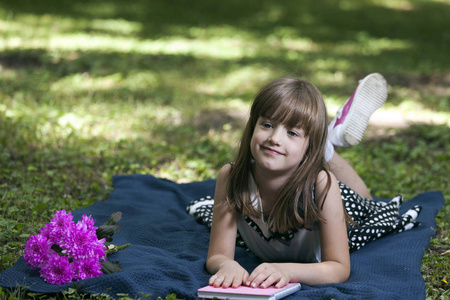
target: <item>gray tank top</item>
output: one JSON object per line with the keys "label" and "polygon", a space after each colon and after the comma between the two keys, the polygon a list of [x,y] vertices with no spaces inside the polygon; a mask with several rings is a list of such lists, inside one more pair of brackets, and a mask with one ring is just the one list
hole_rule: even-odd
{"label": "gray tank top", "polygon": [[268,227],[263,215],[261,199],[258,192],[257,187],[252,174],[249,175],[249,186],[252,202],[256,210],[262,212],[259,218],[239,216],[238,223],[238,230],[243,240],[251,251],[264,262],[287,262],[310,263],[321,262],[321,257],[319,232],[317,226],[313,226],[312,230],[306,229],[301,229],[290,232],[286,234],[279,234],[271,232]]}

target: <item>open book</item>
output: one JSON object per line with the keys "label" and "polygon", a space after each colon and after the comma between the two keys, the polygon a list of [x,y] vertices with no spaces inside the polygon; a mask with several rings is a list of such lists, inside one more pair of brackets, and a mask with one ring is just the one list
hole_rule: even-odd
{"label": "open book", "polygon": [[255,288],[244,286],[240,286],[236,288],[221,288],[223,287],[216,288],[212,286],[206,286],[202,288],[198,289],[198,297],[203,298],[232,299],[265,299],[274,300],[282,298],[298,291],[301,287],[301,283],[291,283],[281,288],[276,288],[272,286],[267,288]]}

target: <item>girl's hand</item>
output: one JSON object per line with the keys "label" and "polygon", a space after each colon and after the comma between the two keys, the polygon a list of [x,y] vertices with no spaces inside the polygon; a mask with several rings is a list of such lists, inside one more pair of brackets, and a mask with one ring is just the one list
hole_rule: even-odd
{"label": "girl's hand", "polygon": [[211,277],[209,281],[209,285],[216,287],[222,287],[226,288],[231,287],[235,288],[246,282],[249,275],[248,273],[240,264],[233,260],[227,260],[220,265],[219,270],[216,274]]}
{"label": "girl's hand", "polygon": [[253,287],[261,286],[261,288],[266,288],[274,284],[276,288],[280,288],[286,285],[290,282],[290,277],[283,266],[283,264],[269,263],[263,263],[258,266],[250,275],[245,283],[247,285]]}

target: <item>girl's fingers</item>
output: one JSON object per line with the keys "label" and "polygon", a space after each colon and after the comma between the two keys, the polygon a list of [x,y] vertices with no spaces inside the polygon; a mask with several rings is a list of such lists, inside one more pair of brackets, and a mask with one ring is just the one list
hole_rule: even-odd
{"label": "girl's fingers", "polygon": [[266,288],[270,286],[274,285],[278,288],[285,286],[289,281],[289,279],[279,272],[274,268],[270,266],[263,265],[257,267],[248,278],[245,282],[248,286],[255,287],[259,286],[262,288]]}
{"label": "girl's fingers", "polygon": [[246,285],[246,281],[248,276],[248,274],[247,272],[243,272],[245,273],[241,276],[235,276],[233,282],[232,287],[237,287],[241,285]]}
{"label": "girl's fingers", "polygon": [[262,282],[260,286],[263,288],[266,288],[272,285],[280,280],[280,277],[273,273]]}
{"label": "girl's fingers", "polygon": [[245,272],[242,279],[242,284],[247,285],[248,285],[247,282],[248,282],[249,274],[248,272]]}
{"label": "girl's fingers", "polygon": [[253,279],[253,280],[250,278],[246,281],[250,282],[249,286],[253,287],[257,287],[262,283],[269,277],[263,273],[265,272],[259,272]]}
{"label": "girl's fingers", "polygon": [[233,282],[233,277],[227,277],[223,280],[222,287],[226,288],[230,287]]}
{"label": "girl's fingers", "polygon": [[237,269],[235,264],[230,264],[227,266],[223,266],[223,270],[219,270],[216,274],[212,275],[209,280],[209,285],[216,287],[222,287],[226,288],[231,287],[237,287],[245,283],[249,275],[247,271],[238,265]]}
{"label": "girl's fingers", "polygon": [[217,275],[214,275],[210,277],[209,281],[209,285],[214,285],[214,283],[217,277]]}
{"label": "girl's fingers", "polygon": [[243,282],[241,277],[240,276],[236,276],[233,281],[231,287],[235,288],[240,286]]}
{"label": "girl's fingers", "polygon": [[275,286],[277,288],[281,288],[288,284],[289,282],[290,281],[284,278],[281,278]]}
{"label": "girl's fingers", "polygon": [[231,282],[229,286],[234,287],[238,287],[243,284],[245,284],[246,281],[245,281],[248,276],[248,274],[246,271],[242,276],[239,274],[235,275],[231,281]]}
{"label": "girl's fingers", "polygon": [[222,276],[213,275],[210,279],[209,284],[215,287],[219,287],[222,286],[222,285],[224,281],[224,277]]}
{"label": "girl's fingers", "polygon": [[[264,269],[264,264],[262,264],[253,270],[253,271],[248,277],[245,282],[246,282],[246,285],[250,286],[261,273]],[[259,283],[258,284],[259,286]]]}
{"label": "girl's fingers", "polygon": [[242,281],[242,277],[238,277],[234,276],[227,277],[214,275],[210,278],[209,283],[209,285],[216,287],[221,287],[225,288],[232,287],[237,287],[241,285],[244,281]]}

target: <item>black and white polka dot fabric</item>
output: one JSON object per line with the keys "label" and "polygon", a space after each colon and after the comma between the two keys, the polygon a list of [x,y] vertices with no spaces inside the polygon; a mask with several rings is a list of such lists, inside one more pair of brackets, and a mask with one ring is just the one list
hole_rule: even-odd
{"label": "black and white polka dot fabric", "polygon": [[186,209],[189,214],[190,215],[199,223],[205,225],[211,229],[213,212],[214,198],[213,200],[211,196],[206,196],[206,197],[194,200],[188,205]]}
{"label": "black and white polka dot fabric", "polygon": [[[207,196],[199,199],[194,200],[187,206],[186,210],[199,224],[205,225],[209,228],[211,228],[212,222],[213,210],[214,200],[211,196]],[[245,248],[249,251],[238,231],[236,239],[236,245]]]}
{"label": "black and white polka dot fabric", "polygon": [[[416,221],[421,210],[421,206],[415,206],[402,215],[400,215],[400,209],[403,199],[401,196],[397,196],[388,202],[374,201],[361,196],[344,184],[339,182],[339,186],[344,206],[347,212],[356,224],[348,226],[348,237],[349,249],[351,252],[357,250],[371,242],[392,233],[397,233],[417,227],[420,223]],[[199,223],[211,227],[214,201],[210,195],[205,197],[195,200],[190,203],[187,208],[187,212]],[[245,243],[238,234],[236,245],[246,248]],[[290,237],[283,235],[283,239]]]}
{"label": "black and white polka dot fabric", "polygon": [[403,200],[403,196],[397,196],[388,202],[375,201],[362,197],[355,192],[343,183],[339,183],[342,199],[346,210],[356,224],[348,227],[348,239],[350,251],[354,251],[359,249],[370,242],[380,238],[388,234],[401,232],[416,227],[421,223],[415,221],[421,210],[421,206],[415,206],[402,215],[400,215],[400,208]]}

